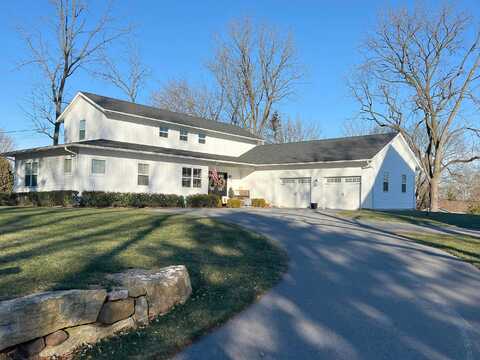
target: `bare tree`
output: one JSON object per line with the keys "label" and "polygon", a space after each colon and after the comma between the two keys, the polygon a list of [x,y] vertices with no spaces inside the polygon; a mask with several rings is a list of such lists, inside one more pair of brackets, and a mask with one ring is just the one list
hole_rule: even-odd
{"label": "bare tree", "polygon": [[[0,192],[8,192],[12,191],[13,187],[13,176],[11,164],[9,160],[0,156]],[[0,128],[0,154],[13,150],[14,146],[14,142],[12,138]]]}
{"label": "bare tree", "polygon": [[[366,54],[364,63],[358,68],[357,76],[350,85],[354,95],[360,104],[360,111],[363,118],[374,122],[379,126],[400,132],[405,138],[421,163],[423,172],[428,186],[430,211],[438,211],[438,187],[442,172],[456,164],[471,162],[480,159],[478,151],[475,151],[475,144],[469,135],[479,129],[478,118],[465,116],[466,110],[478,103],[478,93],[474,92],[479,83],[480,47],[480,29],[473,29],[471,20],[466,14],[453,14],[449,8],[443,7],[438,13],[416,10],[410,13],[406,10],[391,12],[380,23],[377,29],[365,43]],[[458,152],[458,144],[463,144],[463,151]],[[471,33],[472,29],[474,32],[470,42],[466,41]]]}
{"label": "bare tree", "polygon": [[221,117],[229,122],[249,129],[254,133],[261,135],[267,127],[274,106],[294,93],[295,85],[303,76],[296,58],[296,52],[293,39],[289,33],[286,37],[279,36],[273,29],[264,26],[254,26],[249,19],[242,19],[231,23],[226,39],[219,37],[215,56],[208,66],[214,77],[225,101]]}
{"label": "bare tree", "polygon": [[344,136],[358,136],[376,134],[385,133],[391,131],[387,128],[378,126],[376,123],[366,122],[361,119],[355,118],[351,118],[345,120],[342,125],[342,131]]}
{"label": "bare tree", "polygon": [[194,86],[184,79],[169,80],[161,89],[152,93],[151,98],[152,105],[156,107],[190,115],[209,119],[211,120],[220,121],[220,114],[222,110],[222,95],[210,89],[206,86]]}
{"label": "bare tree", "polygon": [[3,130],[0,127],[0,153],[8,152],[9,151],[13,150],[14,146],[14,142],[12,138]]}
{"label": "bare tree", "polygon": [[93,71],[94,76],[96,76],[112,84],[122,91],[128,98],[131,102],[135,103],[138,97],[139,91],[143,89],[148,79],[151,75],[151,70],[142,61],[139,50],[136,46],[131,43],[128,45],[127,58],[123,62],[126,69],[121,69],[116,61],[111,60],[113,57],[104,52],[102,53],[100,65],[99,69]]}
{"label": "bare tree", "polygon": [[272,115],[267,129],[264,134],[267,142],[274,143],[282,143],[297,142],[311,140],[315,140],[320,138],[320,129],[317,123],[307,124],[298,117],[295,119],[288,117],[284,118],[275,110]]}
{"label": "bare tree", "polygon": [[[44,116],[37,121],[44,121],[38,129],[42,133],[48,134],[52,139],[54,145],[58,144],[60,124],[55,121],[63,111],[65,94],[69,80],[79,69],[99,60],[98,55],[108,46],[117,39],[127,33],[130,29],[111,30],[110,26],[113,22],[111,15],[111,9],[109,5],[104,13],[94,24],[92,20],[93,14],[89,13],[87,3],[81,0],[51,0],[55,12],[50,18],[53,23],[34,31],[19,30],[31,55],[30,59],[22,63],[21,66],[31,64],[36,65],[43,75],[46,86],[44,97],[48,97],[53,105],[52,113],[49,117]],[[49,38],[55,39],[53,43],[47,42]],[[38,112],[43,113],[46,108],[45,106]],[[47,129],[53,128],[53,132],[47,132]]]}

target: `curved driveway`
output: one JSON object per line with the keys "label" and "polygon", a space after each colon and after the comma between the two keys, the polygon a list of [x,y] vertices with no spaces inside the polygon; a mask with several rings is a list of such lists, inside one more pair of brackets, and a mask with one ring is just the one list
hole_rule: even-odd
{"label": "curved driveway", "polygon": [[468,264],[459,261],[444,252],[407,241],[382,228],[380,223],[368,225],[338,218],[332,213],[317,213],[306,210],[284,210],[228,211],[202,210],[192,214],[215,216],[265,234],[285,247],[290,257],[290,268],[284,279],[258,302],[178,355],[175,359],[350,359],[458,359],[467,360],[480,359],[480,271]]}

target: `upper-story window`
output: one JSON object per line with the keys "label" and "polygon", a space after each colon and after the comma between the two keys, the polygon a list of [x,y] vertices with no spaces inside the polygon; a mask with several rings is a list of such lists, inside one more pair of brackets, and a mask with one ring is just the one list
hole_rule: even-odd
{"label": "upper-story window", "polygon": [[388,192],[389,190],[389,173],[387,172],[385,172],[383,176],[383,192]]}
{"label": "upper-story window", "polygon": [[160,127],[159,130],[159,136],[164,138],[168,138],[168,136],[169,128],[167,127]]}
{"label": "upper-story window", "polygon": [[149,184],[149,164],[139,163],[138,164],[138,179],[137,184],[139,185],[148,186]]}
{"label": "upper-story window", "polygon": [[72,171],[72,158],[64,158],[64,174],[67,175],[71,175]]}
{"label": "upper-story window", "polygon": [[180,132],[180,140],[183,141],[188,141],[188,131],[183,129],[181,129]]}
{"label": "upper-story window", "polygon": [[206,135],[203,133],[199,133],[198,136],[198,142],[201,144],[205,144],[206,142]]}
{"label": "upper-story window", "polygon": [[402,193],[406,193],[407,187],[407,177],[406,175],[402,175],[402,179],[401,188]]}
{"label": "upper-story window", "polygon": [[105,174],[106,170],[106,160],[92,159],[91,166],[91,173],[95,175],[101,175]]}
{"label": "upper-story window", "polygon": [[86,134],[86,120],[80,120],[79,127],[79,140],[85,140]]}
{"label": "upper-story window", "polygon": [[38,161],[30,161],[25,163],[25,186],[30,187],[36,187],[37,185],[38,171]]}

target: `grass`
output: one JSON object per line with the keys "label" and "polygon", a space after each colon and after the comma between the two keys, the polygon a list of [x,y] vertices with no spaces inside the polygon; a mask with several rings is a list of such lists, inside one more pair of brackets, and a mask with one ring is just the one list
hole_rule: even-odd
{"label": "grass", "polygon": [[339,215],[350,218],[359,220],[376,221],[386,221],[405,222],[417,225],[444,226],[456,226],[469,229],[480,230],[480,215],[446,213],[439,212],[435,213],[429,213],[421,211],[411,210],[387,211],[369,210],[364,209],[360,210],[348,211],[347,210],[339,212]]}
{"label": "grass", "polygon": [[254,301],[280,279],[287,266],[285,253],[265,238],[235,226],[210,219],[160,213],[148,210],[102,209],[16,208],[0,208],[0,299],[2,300],[40,291],[89,287],[99,285],[107,287],[111,285],[105,279],[105,275],[131,268],[154,268],[177,264],[186,264],[191,278],[193,294],[186,304],[175,309],[147,327],[103,342],[78,354],[81,358],[113,358],[117,359],[144,358],[163,359],[179,350],[210,329],[222,323]]}
{"label": "grass", "polygon": [[480,269],[480,238],[464,235],[454,235],[456,236],[431,233],[399,233],[399,234],[419,243],[443,250],[453,255],[466,262],[468,262]]}

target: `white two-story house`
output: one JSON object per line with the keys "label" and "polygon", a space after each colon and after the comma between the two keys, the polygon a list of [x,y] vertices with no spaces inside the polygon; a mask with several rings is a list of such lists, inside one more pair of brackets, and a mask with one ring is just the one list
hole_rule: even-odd
{"label": "white two-story house", "polygon": [[415,208],[415,178],[418,161],[401,135],[394,133],[280,144],[264,144],[263,140],[245,129],[232,125],[177,113],[84,92],[79,92],[58,119],[64,126],[64,144],[13,151],[2,155],[13,158],[15,162],[14,192],[63,190],[123,192],[146,192],[185,195],[214,192],[227,197],[231,191],[255,198],[263,198],[273,206],[304,208],[315,202],[321,208],[350,209],[364,208],[391,209]]}

